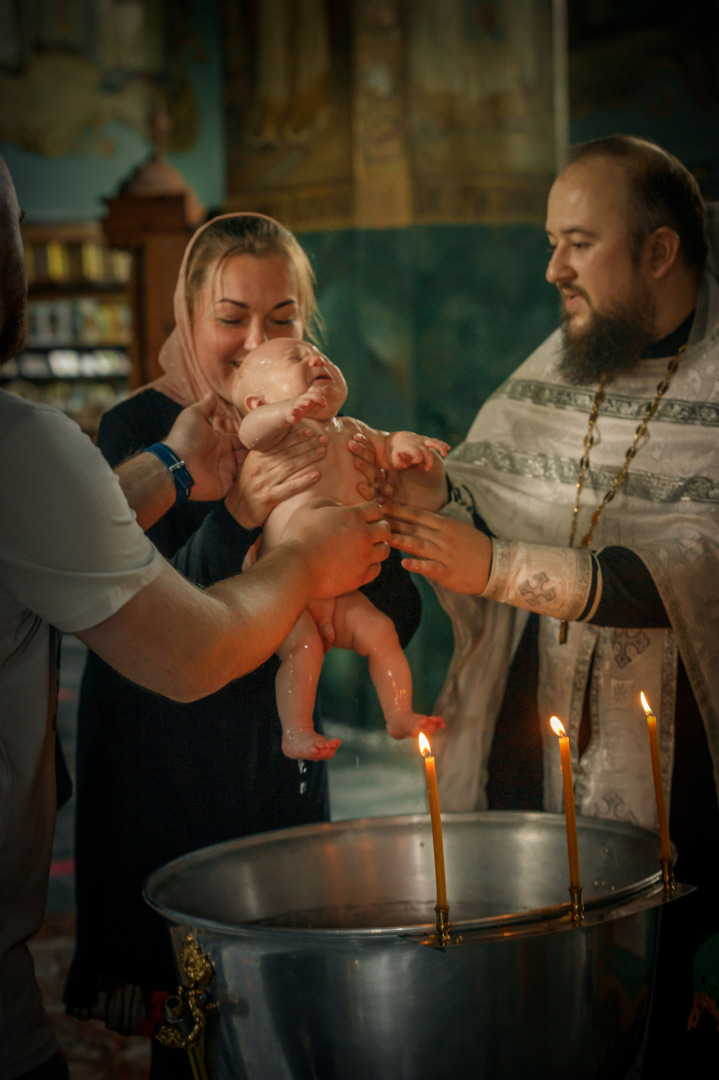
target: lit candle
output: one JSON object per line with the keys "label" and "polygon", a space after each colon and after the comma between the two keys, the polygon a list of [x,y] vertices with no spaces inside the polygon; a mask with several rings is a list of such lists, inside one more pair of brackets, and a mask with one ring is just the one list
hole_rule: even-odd
{"label": "lit candle", "polygon": [[656,717],[652,712],[643,691],[640,697],[646,715],[652,767],[661,842],[661,859],[669,862],[672,857],[667,813],[660,758]]}
{"label": "lit candle", "polygon": [[447,908],[447,901],[443,846],[442,831],[435,764],[435,759],[432,754],[429,742],[424,734],[420,732],[419,739],[419,748],[424,758],[426,770],[429,805],[431,820],[434,854],[437,896],[437,907],[443,909]]}
{"label": "lit candle", "polygon": [[577,831],[570,750],[569,740],[559,719],[555,716],[551,718],[550,725],[559,739],[560,755],[563,783],[568,855],[570,882],[570,889],[580,889]]}

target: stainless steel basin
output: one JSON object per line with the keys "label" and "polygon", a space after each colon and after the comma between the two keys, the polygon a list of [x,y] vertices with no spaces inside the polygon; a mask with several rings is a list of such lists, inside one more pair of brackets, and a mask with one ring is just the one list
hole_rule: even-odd
{"label": "stainless steel basin", "polygon": [[622,1080],[640,1048],[649,1003],[659,919],[664,902],[657,835],[602,819],[580,819],[577,826],[586,917],[579,927],[570,920],[565,818],[547,814],[499,812],[442,815],[452,943],[440,949],[435,938],[433,849],[428,815],[376,818],[282,830],[206,848],[183,857],[155,872],[146,882],[146,901],[167,919],[176,950],[190,931],[216,970],[210,991],[219,1009],[208,1021],[205,1053],[214,1080],[516,1080],[526,1078]]}

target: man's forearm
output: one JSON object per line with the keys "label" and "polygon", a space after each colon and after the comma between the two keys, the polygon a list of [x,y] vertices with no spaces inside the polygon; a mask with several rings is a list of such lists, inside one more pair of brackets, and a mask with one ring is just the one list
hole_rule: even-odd
{"label": "man's forearm", "polygon": [[106,621],[76,633],[85,644],[126,677],[151,690],[183,702],[203,697],[257,667],[277,649],[310,599],[334,596],[357,589],[378,575],[381,561],[388,556],[389,527],[376,503],[328,507],[318,503],[296,511],[286,527],[283,542],[246,573],[202,590],[191,584],[164,561],[154,581],[142,588]]}
{"label": "man's forearm", "polygon": [[250,571],[201,591],[166,564],[158,578],[135,596],[110,619],[77,635],[85,644],[124,675],[147,688],[178,701],[189,701],[201,698],[255,669],[273,653],[290,631],[299,614],[312,597],[312,577],[308,570],[308,561],[299,547],[288,543],[262,559]]}
{"label": "man's forearm", "polygon": [[128,503],[135,513],[141,528],[145,531],[158,521],[174,504],[176,496],[176,488],[171,474],[165,464],[154,454],[143,452],[125,462],[114,469]]}

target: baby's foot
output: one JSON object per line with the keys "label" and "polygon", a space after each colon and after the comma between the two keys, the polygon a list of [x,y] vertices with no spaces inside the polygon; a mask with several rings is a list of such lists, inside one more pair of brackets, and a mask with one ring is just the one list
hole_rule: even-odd
{"label": "baby's foot", "polygon": [[283,733],[282,744],[282,750],[286,757],[298,760],[324,760],[333,757],[341,742],[339,738],[327,738],[310,728]]}
{"label": "baby's foot", "polygon": [[411,712],[401,714],[397,714],[387,719],[387,731],[393,739],[400,739],[412,736],[417,736],[422,732],[428,735],[445,726],[442,718],[438,716],[428,716]]}

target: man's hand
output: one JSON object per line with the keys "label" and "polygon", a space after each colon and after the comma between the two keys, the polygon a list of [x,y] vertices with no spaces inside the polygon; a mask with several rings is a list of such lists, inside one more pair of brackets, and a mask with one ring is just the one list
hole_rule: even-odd
{"label": "man's hand", "polygon": [[209,393],[200,402],[183,409],[164,441],[185,463],[195,483],[191,490],[190,499],[197,501],[217,500],[224,497],[231,488],[246,453],[242,448],[236,433],[229,430],[219,430],[219,422],[215,422],[214,416],[217,405],[216,395]]}
{"label": "man's hand", "polygon": [[349,506],[342,506],[324,498],[318,498],[295,511],[285,527],[281,543],[275,550],[278,554],[286,544],[301,544],[309,561],[308,570],[312,584],[313,597],[321,599],[353,591],[372,580],[380,573],[381,562],[389,556],[390,527],[383,517],[379,504],[370,502]]}
{"label": "man's hand", "polygon": [[383,511],[392,529],[390,546],[407,554],[402,563],[403,568],[432,579],[454,592],[478,595],[485,589],[489,577],[492,553],[492,540],[469,524],[410,507],[384,502]]}
{"label": "man's hand", "polygon": [[[216,397],[210,393],[199,402],[182,410],[164,442],[186,465],[194,481],[190,497],[196,501],[221,499],[232,485],[246,452],[241,448],[238,437],[229,431],[219,431],[213,424],[216,405]],[[164,464],[152,453],[140,452],[114,469],[129,504],[136,514],[138,522],[143,530],[150,528],[175,504],[176,493],[172,475]]]}
{"label": "man's hand", "polygon": [[286,499],[308,489],[320,479],[321,474],[316,465],[325,456],[328,437],[300,427],[289,431],[283,440],[273,449],[265,451],[253,450],[249,451],[238,476],[225,501],[228,510],[244,528],[250,529],[262,526],[271,510]]}

